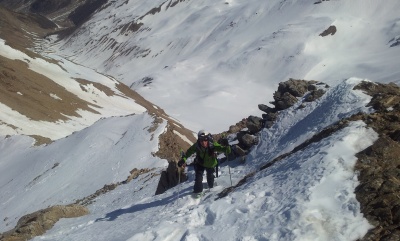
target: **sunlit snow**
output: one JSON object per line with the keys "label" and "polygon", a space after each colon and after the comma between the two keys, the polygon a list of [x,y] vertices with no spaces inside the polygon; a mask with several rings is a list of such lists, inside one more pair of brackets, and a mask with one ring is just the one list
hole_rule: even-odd
{"label": "sunlit snow", "polygon": [[[182,1],[168,10],[164,0],[149,1],[131,0],[127,1],[113,1],[84,24],[72,38],[56,43],[46,40],[45,54],[60,61],[61,68],[43,60],[29,59],[31,68],[50,77],[60,76],[71,92],[77,87],[69,79],[82,77],[112,86],[115,79],[130,86],[192,131],[206,129],[214,133],[227,130],[229,126],[251,114],[261,116],[257,104],[269,104],[279,82],[293,78],[322,81],[329,85],[325,96],[299,110],[296,105],[282,112],[274,126],[259,133],[260,143],[254,147],[244,163],[234,160],[221,164],[216,186],[200,200],[191,199],[194,171],[188,167],[189,180],[158,196],[154,195],[161,170],[165,169],[167,162],[152,155],[158,148],[158,136],[165,131],[166,122],[159,125],[154,134],[148,132],[154,119],[133,102],[117,99],[111,106],[120,116],[105,111],[106,118],[90,122],[65,125],[65,137],[47,146],[32,147],[32,139],[25,136],[5,137],[11,129],[1,129],[0,148],[0,233],[12,229],[22,215],[56,204],[67,204],[93,193],[104,185],[124,180],[133,168],[152,168],[150,172],[98,198],[88,206],[91,214],[78,218],[60,220],[50,231],[32,240],[127,240],[131,241],[162,240],[283,240],[356,240],[364,235],[371,226],[362,214],[354,193],[358,180],[353,168],[356,161],[355,154],[372,144],[378,136],[361,121],[352,122],[349,126],[318,142],[312,144],[248,178],[247,182],[223,198],[215,200],[219,192],[233,184],[278,156],[287,153],[329,125],[358,112],[371,112],[365,105],[371,98],[352,87],[363,80],[400,83],[400,47],[390,47],[390,40],[400,35],[398,10],[400,6],[399,0],[377,1],[373,0],[323,1],[293,0],[289,1],[227,0]],[[50,123],[25,122],[24,135],[30,129],[48,136],[55,135]],[[113,30],[133,21],[145,23],[145,30],[125,35]],[[0,54],[6,57],[22,59],[27,57],[7,47],[0,40]],[[24,118],[1,104],[1,114],[11,119],[19,122]],[[108,47],[113,43],[101,44],[103,35],[121,45],[118,52]],[[324,37],[318,35],[332,25],[337,27],[337,34]],[[138,19],[152,9],[161,5],[161,12]],[[153,79],[146,85],[140,81],[147,77]],[[100,100],[104,106],[111,100]],[[131,54],[122,54],[135,47]]]}

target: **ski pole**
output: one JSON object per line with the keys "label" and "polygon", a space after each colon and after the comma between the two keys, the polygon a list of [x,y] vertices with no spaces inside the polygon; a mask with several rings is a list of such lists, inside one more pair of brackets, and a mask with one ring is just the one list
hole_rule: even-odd
{"label": "ski pole", "polygon": [[230,177],[231,188],[232,186],[232,181],[230,167],[228,162],[229,173]]}
{"label": "ski pole", "polygon": [[226,151],[226,154],[228,165],[229,174],[230,178],[231,186],[232,188],[232,183],[231,172],[229,162],[229,156],[227,152]]}
{"label": "ski pole", "polygon": [[[178,204],[179,206],[180,191],[180,185],[181,179],[180,181],[181,177],[181,170],[182,170],[178,165],[177,169],[178,167]],[[185,154],[183,150],[181,150],[181,158],[183,158]],[[183,169],[185,168],[184,166]]]}
{"label": "ski pole", "polygon": [[180,181],[181,175],[179,167],[178,168],[178,198],[177,196],[178,203],[178,207],[179,205],[180,191]]}

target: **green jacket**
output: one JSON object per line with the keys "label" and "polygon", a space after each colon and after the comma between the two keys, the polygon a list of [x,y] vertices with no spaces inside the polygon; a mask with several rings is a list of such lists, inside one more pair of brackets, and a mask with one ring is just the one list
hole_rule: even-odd
{"label": "green jacket", "polygon": [[213,142],[212,147],[209,147],[205,148],[200,145],[201,144],[197,142],[191,146],[186,152],[186,153],[183,158],[186,162],[187,158],[188,158],[195,153],[196,153],[196,161],[198,164],[203,166],[207,168],[212,168],[216,166],[218,162],[217,161],[217,156],[213,153],[224,153],[228,154],[231,152],[231,148],[228,146],[223,146],[221,145],[217,142]]}

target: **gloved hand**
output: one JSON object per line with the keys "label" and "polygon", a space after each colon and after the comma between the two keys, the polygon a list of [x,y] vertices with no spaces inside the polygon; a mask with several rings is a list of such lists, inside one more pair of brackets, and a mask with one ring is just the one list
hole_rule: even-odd
{"label": "gloved hand", "polygon": [[229,146],[229,142],[227,138],[223,138],[220,140],[220,144],[224,146]]}
{"label": "gloved hand", "polygon": [[181,167],[186,164],[185,160],[183,159],[181,159],[178,163],[178,167]]}
{"label": "gloved hand", "polygon": [[232,152],[232,148],[229,144],[227,147],[227,154],[233,153]]}

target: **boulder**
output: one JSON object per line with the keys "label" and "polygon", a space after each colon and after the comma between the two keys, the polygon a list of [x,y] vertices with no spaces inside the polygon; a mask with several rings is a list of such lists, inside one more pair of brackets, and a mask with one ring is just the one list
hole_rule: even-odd
{"label": "boulder", "polygon": [[292,106],[296,103],[297,103],[298,99],[294,96],[288,92],[284,92],[283,94],[278,94],[274,95],[275,101],[275,106],[277,110],[284,110]]}
{"label": "boulder", "polygon": [[247,119],[246,125],[250,133],[254,134],[259,132],[263,127],[263,119],[259,117],[253,116],[249,116]]}
{"label": "boulder", "polygon": [[276,111],[275,109],[268,106],[264,104],[259,104],[258,107],[260,110],[268,114],[269,113],[275,113]]}
{"label": "boulder", "polygon": [[313,90],[305,97],[305,101],[308,102],[312,102],[318,99],[324,95],[325,93],[326,92],[322,89],[316,89],[318,90]]}
{"label": "boulder", "polygon": [[161,173],[161,176],[155,194],[156,195],[164,193],[167,190],[177,185],[181,182],[183,182],[187,180],[187,176],[184,172],[184,169],[177,166],[177,163],[173,161],[170,161],[166,170]]}

